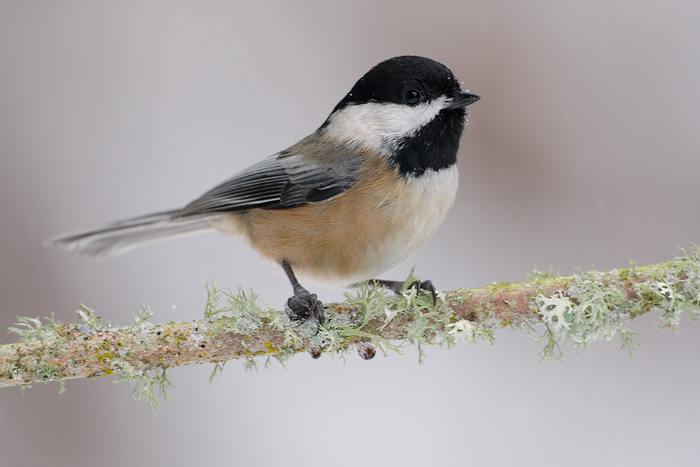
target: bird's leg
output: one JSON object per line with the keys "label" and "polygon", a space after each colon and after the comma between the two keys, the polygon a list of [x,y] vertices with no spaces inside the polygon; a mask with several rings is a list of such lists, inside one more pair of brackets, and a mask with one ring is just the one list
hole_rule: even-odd
{"label": "bird's leg", "polygon": [[319,324],[322,324],[324,318],[323,313],[324,307],[321,301],[317,300],[317,295],[309,292],[299,283],[288,261],[282,259],[281,264],[286,274],[290,281],[294,291],[294,295],[287,300],[285,307],[285,311],[291,320],[306,320],[311,317],[317,320]]}
{"label": "bird's leg", "polygon": [[[437,291],[432,282],[429,280],[419,281],[417,280],[409,285],[409,288],[414,288],[418,291],[425,290],[431,293],[433,301],[433,305],[435,305],[437,300]],[[394,281],[378,279],[371,279],[368,281],[385,287],[392,291],[397,295],[401,293],[403,289],[404,282],[400,281]],[[353,286],[357,286],[359,284],[353,284]]]}

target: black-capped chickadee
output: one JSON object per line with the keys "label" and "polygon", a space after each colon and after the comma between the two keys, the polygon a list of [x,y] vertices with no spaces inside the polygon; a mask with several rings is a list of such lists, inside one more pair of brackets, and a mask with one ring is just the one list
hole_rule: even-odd
{"label": "black-capped chickadee", "polygon": [[[462,90],[448,67],[430,59],[416,56],[400,56],[381,62],[364,75],[336,106],[320,128],[288,149],[265,159],[210,190],[183,208],[122,221],[99,229],[56,238],[50,243],[94,257],[104,257],[124,252],[138,246],[167,238],[215,229],[228,234],[241,234],[259,253],[281,265],[293,286],[294,294],[287,302],[286,309],[291,318],[304,319],[310,316],[323,321],[323,304],[302,286],[295,275],[339,283],[346,285],[373,278],[406,260],[433,235],[454,202],[458,185],[457,152],[465,121],[465,107],[477,101],[480,97]],[[395,291],[401,290],[402,282],[375,280]],[[435,292],[430,281],[417,285]]]}

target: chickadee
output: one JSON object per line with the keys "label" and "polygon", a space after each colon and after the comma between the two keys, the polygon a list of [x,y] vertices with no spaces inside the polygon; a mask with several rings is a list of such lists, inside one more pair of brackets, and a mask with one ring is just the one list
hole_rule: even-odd
{"label": "chickadee", "polygon": [[[287,300],[286,309],[292,319],[305,319],[311,316],[323,321],[323,304],[301,285],[294,274],[346,285],[373,278],[406,260],[433,235],[454,202],[458,185],[457,152],[465,121],[465,107],[477,101],[479,96],[461,90],[459,83],[447,67],[431,59],[415,56],[400,56],[381,62],[364,75],[335,107],[327,119],[314,133],[287,149],[263,160],[210,190],[181,209],[157,213],[120,222],[98,229],[52,239],[52,244],[93,257],[104,257],[121,253],[141,245],[173,237],[215,229],[227,234],[241,234],[259,253],[281,265],[293,287],[294,295]],[[403,282],[374,280],[395,291],[400,291]],[[416,285],[436,292],[430,281]]]}

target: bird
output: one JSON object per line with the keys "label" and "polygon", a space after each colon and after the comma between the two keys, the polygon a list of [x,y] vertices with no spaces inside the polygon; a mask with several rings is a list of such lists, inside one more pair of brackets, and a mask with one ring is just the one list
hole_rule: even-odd
{"label": "bird", "polygon": [[[477,95],[464,90],[446,65],[425,57],[407,55],[387,59],[374,66],[355,83],[317,130],[290,147],[258,162],[211,189],[182,208],[124,220],[96,229],[58,236],[47,243],[94,258],[109,257],[142,245],[174,237],[212,230],[242,237],[264,257],[280,265],[292,285],[293,295],[286,301],[285,310],[291,319],[323,321],[324,304],[303,286],[298,278],[350,286],[366,280],[372,280],[398,293],[404,282],[375,279],[381,274],[405,261],[434,234],[454,202],[458,186],[457,153],[466,122],[466,108],[481,98]],[[435,301],[435,289],[430,280],[414,283],[415,288],[430,290]]]}

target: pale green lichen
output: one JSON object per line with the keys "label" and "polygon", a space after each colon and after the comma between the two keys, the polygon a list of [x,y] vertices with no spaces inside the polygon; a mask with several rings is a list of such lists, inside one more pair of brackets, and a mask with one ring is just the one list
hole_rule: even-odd
{"label": "pale green lichen", "polygon": [[[76,312],[82,321],[76,325],[66,325],[55,319],[53,315],[43,320],[36,318],[18,317],[15,326],[8,328],[9,332],[18,334],[20,342],[41,341],[45,343],[43,351],[37,353],[36,358],[39,359],[34,367],[33,376],[43,382],[60,381],[59,393],[65,392],[65,382],[62,378],[61,370],[49,361],[57,349],[61,348],[66,342],[66,337],[62,335],[63,331],[75,330],[85,333],[103,332],[113,329],[110,323],[97,316],[94,310],[82,304]],[[167,389],[173,385],[168,378],[165,367],[147,371],[137,370],[127,363],[121,355],[112,351],[96,356],[98,360],[110,362],[112,368],[105,373],[116,375],[115,382],[128,381],[134,385],[134,399],[147,401],[150,411],[155,414],[161,405],[158,394],[166,401],[170,398]],[[135,328],[141,331],[155,326],[148,321],[153,315],[153,311],[143,305],[139,313],[134,314]],[[27,369],[13,362],[9,369],[11,378],[19,384],[27,385]]]}
{"label": "pale green lichen", "polygon": [[635,290],[638,295],[648,301],[650,306],[660,310],[661,314],[657,320],[657,324],[660,328],[678,331],[679,322],[683,313],[687,314],[693,322],[697,322],[700,315],[700,247],[692,244],[692,254],[679,259],[674,271],[661,275],[655,280],[637,284]]}
{"label": "pale green lichen", "polygon": [[[538,330],[536,324],[527,322],[527,328],[541,347],[541,357],[545,360],[562,357],[561,344],[567,344],[577,348],[584,348],[597,341],[611,342],[615,337],[620,340],[622,348],[630,353],[639,345],[635,339],[636,334],[628,327],[628,323],[634,318],[651,310],[661,310],[657,323],[660,328],[677,330],[682,314],[686,313],[694,322],[700,315],[700,249],[693,244],[692,254],[679,258],[676,262],[657,266],[659,273],[649,280],[634,283],[637,273],[634,263],[630,269],[605,273],[596,272],[580,273],[566,291],[547,296],[540,293],[533,297],[533,306],[544,323],[544,330]],[[624,280],[633,281],[631,286],[636,298],[632,301],[620,284]]]}
{"label": "pale green lichen", "polygon": [[483,324],[464,319],[461,319],[453,323],[447,324],[446,329],[448,338],[444,341],[447,345],[449,349],[456,344],[475,344],[478,342],[487,342],[493,344],[495,340],[494,327],[484,326]]}
{"label": "pale green lichen", "polygon": [[[281,347],[277,348],[268,343],[267,348],[265,367],[276,361],[282,364],[293,354],[297,352],[296,348],[303,342],[303,338],[313,336],[318,327],[312,322],[307,322],[296,324],[292,323],[286,315],[278,312],[272,307],[262,302],[254,292],[246,291],[239,287],[236,292],[221,288],[215,283],[205,284],[208,298],[205,308],[205,320],[199,323],[202,331],[215,327],[219,330],[249,336],[265,328],[283,332],[284,340]],[[247,371],[257,370],[258,366],[255,355],[246,351],[244,366]],[[224,366],[222,362],[215,362],[215,367],[209,379],[211,382],[222,374]],[[247,348],[246,340],[241,340],[240,344]]]}
{"label": "pale green lichen", "polygon": [[[529,304],[533,312],[530,318],[519,315],[520,322],[505,321],[497,315],[494,304],[488,302],[470,309],[467,316],[457,315],[445,306],[445,294],[439,294],[435,305],[431,294],[409,287],[417,279],[411,275],[406,281],[403,292],[396,296],[374,283],[361,284],[354,292],[347,294],[343,313],[328,313],[322,326],[310,319],[303,323],[295,322],[260,301],[254,293],[238,289],[235,293],[220,289],[214,284],[207,286],[208,299],[203,320],[196,323],[194,331],[177,339],[176,347],[190,349],[198,346],[213,331],[232,332],[244,337],[241,342],[246,349],[246,340],[263,333],[266,329],[277,331],[275,342],[267,342],[261,351],[260,344],[241,355],[246,369],[258,369],[258,358],[265,357],[265,366],[277,361],[283,364],[293,354],[305,350],[317,357],[321,352],[345,357],[350,348],[364,349],[363,358],[372,358],[375,346],[385,354],[391,351],[401,353],[405,345],[416,345],[421,363],[424,359],[426,345],[452,346],[494,341],[495,330],[507,326],[524,330],[536,339],[543,359],[560,358],[565,345],[583,349],[595,342],[619,339],[623,348],[631,352],[636,346],[635,335],[628,327],[630,320],[651,310],[659,310],[658,324],[662,328],[678,329],[679,321],[684,313],[696,322],[700,317],[700,250],[694,245],[692,253],[674,262],[643,268],[645,281],[640,280],[641,269],[632,264],[630,268],[606,273],[590,272],[559,279],[551,271],[543,273],[532,272],[530,286],[541,292],[532,294]],[[111,330],[111,324],[98,317],[92,309],[81,305],[79,312],[83,325],[65,325],[51,317],[43,322],[36,318],[18,318],[18,323],[10,331],[19,334],[21,342],[44,341],[33,375],[43,381],[59,379],[63,376],[49,361],[52,352],[64,344],[65,335],[75,331],[90,333]],[[148,401],[151,412],[155,413],[169,397],[168,389],[173,386],[163,366],[145,372],[127,363],[127,349],[107,349],[98,358],[112,366],[103,373],[117,375],[116,381],[130,381],[134,386],[134,398]],[[143,306],[141,311],[134,315],[135,331],[144,335],[158,334],[158,326],[149,322],[154,312]],[[14,363],[9,366],[10,376],[21,385],[28,380],[27,369]],[[522,287],[521,283],[488,286],[488,297]],[[452,303],[463,305],[473,293],[465,290],[450,297]],[[210,381],[222,373],[225,362],[215,362]],[[504,303],[515,310],[519,305],[517,300]],[[544,294],[555,286],[561,291]],[[279,334],[285,337],[280,345]]]}
{"label": "pale green lichen", "polygon": [[[28,387],[28,381],[37,380],[46,383],[58,380],[62,377],[60,370],[51,361],[54,354],[65,344],[65,339],[60,335],[65,326],[61,321],[56,320],[52,313],[51,317],[46,317],[43,322],[38,318],[18,317],[15,326],[8,328],[8,332],[18,334],[20,342],[42,342],[42,351],[30,357],[33,361],[31,365],[26,366],[18,361],[11,363],[8,370],[11,379],[24,387]],[[59,392],[63,392],[65,388],[62,380]]]}
{"label": "pale green lichen", "polygon": [[546,325],[543,333],[538,336],[538,341],[545,343],[541,350],[541,355],[544,360],[561,357],[561,342],[577,348],[584,348],[597,341],[611,342],[616,336],[621,339],[622,347],[630,352],[637,346],[633,338],[634,334],[626,325],[631,317],[630,303],[625,292],[619,286],[607,283],[607,279],[596,272],[578,274],[575,283],[564,292],[558,292],[548,297],[538,293],[534,298],[535,307]]}
{"label": "pale green lichen", "polygon": [[170,388],[176,387],[169,378],[165,367],[157,367],[151,370],[138,370],[122,361],[114,363],[116,377],[114,382],[117,383],[126,381],[133,385],[132,397],[136,400],[144,400],[148,403],[150,412],[155,416],[160,408],[162,407],[161,398],[167,403],[171,400]]}
{"label": "pale green lichen", "polygon": [[84,323],[85,325],[89,326],[90,330],[94,332],[102,331],[106,331],[112,327],[109,321],[104,320],[96,315],[94,310],[82,304],[76,312]]}
{"label": "pale green lichen", "polygon": [[17,317],[17,323],[12,327],[7,328],[9,333],[18,334],[20,342],[25,342],[54,339],[57,335],[63,325],[61,321],[55,320],[53,312],[50,317],[45,318],[45,324],[39,318],[21,317]]}
{"label": "pale green lichen", "polygon": [[223,362],[214,362],[214,367],[208,381],[211,385],[215,379],[220,378],[223,373],[224,368],[226,361],[221,361]]}
{"label": "pale green lichen", "polygon": [[258,296],[252,290],[248,292],[239,287],[236,293],[221,288],[215,282],[206,285],[208,298],[204,314],[207,320],[212,321],[222,317],[230,318],[225,321],[226,331],[249,335],[257,331],[269,322],[276,313],[274,308],[261,302]]}
{"label": "pale green lichen", "polygon": [[[145,400],[149,407],[149,412],[155,416],[162,405],[161,399],[166,403],[170,401],[171,396],[168,389],[176,387],[170,380],[165,367],[160,366],[147,370],[138,369],[132,366],[126,359],[127,349],[122,349],[115,352],[107,352],[104,356],[105,360],[110,362],[111,369],[107,372],[114,375],[114,383],[128,382],[133,385],[132,397],[136,400]],[[154,315],[153,310],[142,304],[141,310],[133,315],[135,325],[133,329],[139,332],[144,332],[152,329],[157,326],[149,321]],[[109,329],[111,324],[96,316],[92,310],[82,305],[78,313],[85,322],[94,330],[99,331]]]}
{"label": "pale green lichen", "polygon": [[[330,352],[344,354],[348,349],[347,339],[359,338],[370,343],[386,354],[390,351],[402,353],[402,348],[407,345],[415,345],[418,350],[420,364],[425,360],[425,345],[436,345],[450,348],[459,343],[473,343],[479,341],[493,342],[494,322],[471,322],[471,326],[457,325],[458,321],[450,311],[445,308],[443,293],[438,293],[434,304],[432,295],[411,286],[417,279],[412,273],[405,282],[401,294],[395,296],[386,289],[372,282],[360,284],[354,294],[346,293],[346,304],[355,310],[341,318],[330,317],[312,340],[312,344]],[[406,322],[403,334],[396,340],[391,341],[382,336],[382,331],[399,317]],[[376,330],[368,325],[379,320],[384,321]]]}
{"label": "pale green lichen", "polygon": [[551,267],[546,271],[534,269],[526,275],[526,281],[530,282],[531,281],[536,281],[542,279],[548,279],[560,276],[558,272],[554,273]]}
{"label": "pale green lichen", "polygon": [[60,374],[55,366],[49,363],[42,363],[35,369],[35,375],[45,382],[53,381],[60,377]]}
{"label": "pale green lichen", "polygon": [[153,317],[154,313],[152,309],[147,306],[142,304],[140,311],[132,315],[134,319],[135,325],[138,329],[143,330],[150,328],[154,326],[149,320]]}

